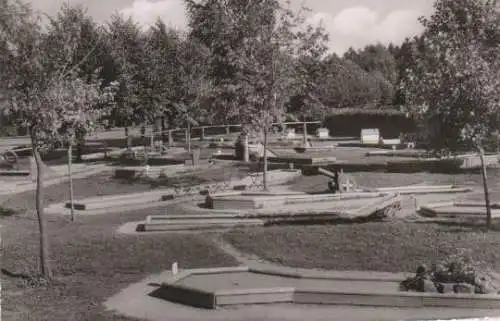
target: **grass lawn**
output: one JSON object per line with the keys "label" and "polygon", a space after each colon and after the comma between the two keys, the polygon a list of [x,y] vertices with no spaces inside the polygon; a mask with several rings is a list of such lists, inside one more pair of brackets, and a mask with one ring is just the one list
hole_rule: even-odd
{"label": "grass lawn", "polygon": [[[73,180],[74,195],[75,199],[79,199],[96,196],[114,195],[118,194],[139,192],[152,190],[151,184],[132,184],[125,181],[113,179],[110,173],[102,173],[85,178]],[[3,200],[0,204],[7,208],[17,209],[22,211],[26,209],[34,209],[35,205],[35,194],[33,190],[14,195],[14,197],[8,196],[2,196]],[[44,188],[45,194],[44,202],[47,204],[69,200],[69,182],[49,186]]]}
{"label": "grass lawn", "polygon": [[[404,173],[361,172],[347,174],[351,175],[359,186],[364,187],[394,187],[407,185],[424,183],[438,185],[447,185],[451,184],[460,185],[470,185],[481,186],[481,177],[479,173],[448,174],[424,173],[414,173],[410,174]],[[327,184],[330,178],[320,175],[315,176],[302,176],[292,183],[292,189],[299,191],[316,192],[328,191]],[[491,170],[489,173],[489,186],[493,189],[500,185],[500,176],[498,170]]]}
{"label": "grass lawn", "polygon": [[[500,271],[500,232],[485,233],[466,227],[431,224],[396,222],[345,225],[303,226],[279,226],[263,228],[235,230],[225,235],[227,240],[242,251],[256,255],[264,259],[288,266],[309,268],[369,270],[393,272],[404,272],[413,271],[421,263],[443,258],[444,255],[453,253],[457,248],[469,249],[473,258],[482,261]],[[481,178],[479,174],[468,174],[454,175],[419,173],[414,174],[380,173],[351,173],[359,185],[366,187],[384,187],[423,183],[436,184],[473,184],[480,187]],[[293,183],[292,189],[301,191],[318,192],[327,190],[328,178],[323,176],[302,176]],[[495,200],[500,200],[498,189],[500,176],[490,173],[490,186],[494,189],[491,196]],[[477,195],[479,200],[483,195]]]}
{"label": "grass lawn", "polygon": [[293,267],[330,269],[337,270],[369,270],[391,272],[412,272],[421,263],[429,264],[436,260],[440,261],[450,254],[455,254],[457,249],[463,248],[470,252],[472,258],[500,272],[500,232],[482,232],[476,229],[432,224],[410,223],[402,222],[384,222],[356,224],[314,226],[286,226],[236,230],[226,233],[225,239],[244,252],[256,255],[266,260]]}
{"label": "grass lawn", "polygon": [[[46,286],[32,287],[23,279],[2,276],[2,319],[7,321],[46,320],[63,321],[84,320],[109,320],[132,321],[133,319],[116,316],[103,310],[101,303],[110,296],[118,292],[131,283],[136,282],[150,274],[157,273],[169,268],[174,261],[179,262],[180,267],[191,268],[200,267],[233,266],[237,263],[234,259],[221,251],[203,236],[174,234],[170,235],[138,236],[117,235],[113,231],[124,222],[143,220],[147,214],[143,211],[100,216],[78,217],[76,223],[71,223],[67,217],[48,216],[48,226],[55,283]],[[34,192],[26,192],[12,197],[3,205],[21,211],[16,215],[6,216],[0,219],[2,238],[2,268],[15,273],[36,273],[38,265],[38,225],[33,213],[34,205]],[[131,192],[150,189],[150,185],[123,184],[98,176],[97,179],[88,179],[74,180],[76,198]],[[60,202],[67,199],[67,183],[46,188],[45,201]]]}

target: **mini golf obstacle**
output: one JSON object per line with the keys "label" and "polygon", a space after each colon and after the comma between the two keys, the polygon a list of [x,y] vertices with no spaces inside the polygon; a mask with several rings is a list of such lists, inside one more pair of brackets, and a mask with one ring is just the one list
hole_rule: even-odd
{"label": "mini golf obstacle", "polygon": [[[220,192],[243,187],[248,188],[261,183],[261,177],[248,176],[242,179],[233,181],[226,181],[210,184],[204,184],[196,186],[184,187],[179,187],[160,189],[148,192],[132,193],[88,198],[81,200],[74,200],[73,207],[75,214],[80,215],[95,215],[122,212],[166,206],[169,201],[187,196],[198,197],[205,195],[209,192]],[[279,184],[283,184],[300,176],[300,171],[280,170],[270,172],[270,177],[274,178],[272,185]],[[58,214],[69,215],[71,206],[69,202],[50,204],[46,209],[46,213],[51,214]]]}
{"label": "mini golf obstacle", "polygon": [[[334,222],[358,222],[383,219],[397,215],[403,209],[404,201],[403,195],[415,195],[424,196],[428,199],[451,199],[456,194],[470,192],[470,188],[447,185],[430,186],[426,185],[407,186],[366,189],[361,188],[353,191],[334,194],[321,194],[313,195],[301,192],[295,192],[283,190],[279,191],[275,189],[267,192],[235,191],[213,194],[207,196],[203,207],[196,206],[188,202],[179,205],[187,215],[168,214],[148,216],[145,222],[141,227],[141,231],[156,231],[187,230],[218,228],[232,228],[246,226],[261,226],[283,224],[314,224]],[[413,209],[418,210],[417,199],[414,199]]]}
{"label": "mini golf obstacle", "polygon": [[170,214],[160,215],[149,215],[140,229],[147,232],[154,231],[192,230],[218,228],[233,228],[247,226],[264,226],[262,225],[321,223],[336,221],[350,221],[379,219],[394,215],[400,208],[400,198],[397,194],[385,193],[356,193],[336,195],[310,195],[303,193],[273,193],[234,192],[206,196],[206,208],[198,208],[184,204],[184,211],[192,214],[174,215]]}
{"label": "mini golf obstacle", "polygon": [[421,293],[415,292],[405,292],[400,290],[400,283],[406,278],[402,275],[394,276],[373,273],[364,275],[345,272],[319,272],[315,271],[291,272],[279,268],[267,269],[241,267],[221,268],[182,270],[174,274],[166,280],[155,290],[148,294],[154,297],[190,306],[208,309],[247,304],[258,304],[281,303],[367,306],[412,308],[445,307],[472,309],[500,309],[500,295],[490,294]]}
{"label": "mini golf obstacle", "polygon": [[[451,202],[445,202],[437,203],[421,206],[419,211],[422,216],[441,219],[457,219],[479,221],[484,220],[486,216],[486,207],[485,202],[469,201],[455,201]],[[490,205],[492,218],[497,220],[500,219],[500,204],[493,202]]]}

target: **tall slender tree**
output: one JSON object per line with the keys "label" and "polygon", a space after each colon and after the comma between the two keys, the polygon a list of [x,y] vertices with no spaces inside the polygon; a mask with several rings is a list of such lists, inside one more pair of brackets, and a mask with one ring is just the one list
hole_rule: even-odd
{"label": "tall slender tree", "polygon": [[200,2],[188,1],[188,10],[190,18],[191,36],[206,42],[211,51],[210,72],[214,80],[214,96],[223,98],[214,102],[224,105],[224,112],[238,119],[252,129],[262,134],[264,149],[264,189],[268,189],[267,170],[267,152],[269,132],[272,123],[283,119],[286,113],[286,107],[291,98],[300,90],[306,91],[308,80],[301,84],[302,69],[298,67],[297,60],[306,57],[312,57],[325,39],[320,28],[307,28],[302,14],[296,14],[275,0],[250,1],[228,0],[206,0]]}
{"label": "tall slender tree", "polygon": [[473,147],[478,151],[481,159],[484,190],[486,206],[486,221],[489,229],[492,222],[486,171],[484,160],[484,142],[493,131],[498,130],[500,107],[500,49],[498,42],[500,31],[500,15],[496,0],[437,0],[434,6],[435,10],[434,14],[428,18],[420,18],[425,29],[422,37],[424,46],[416,51],[415,63],[407,71],[403,86],[410,113],[427,125],[429,139],[433,149],[449,153]]}
{"label": "tall slender tree", "polygon": [[[57,48],[52,46],[52,37],[41,28],[40,17],[32,10],[30,6],[19,1],[2,0],[3,11],[0,17],[0,84],[0,91],[5,92],[8,104],[4,105],[5,111],[16,124],[29,129],[31,145],[37,168],[36,191],[36,210],[38,219],[40,236],[40,271],[43,277],[51,279],[52,273],[46,222],[43,209],[43,165],[40,153],[54,144],[63,142],[76,131],[83,130],[87,133],[96,123],[104,109],[95,106],[107,104],[112,98],[112,91],[102,90],[100,81],[95,77],[90,81],[80,78],[78,68],[71,66],[71,58],[75,56],[78,29],[77,25],[68,26]],[[63,51],[67,60],[61,60],[55,63],[49,58],[53,56],[53,51]]]}

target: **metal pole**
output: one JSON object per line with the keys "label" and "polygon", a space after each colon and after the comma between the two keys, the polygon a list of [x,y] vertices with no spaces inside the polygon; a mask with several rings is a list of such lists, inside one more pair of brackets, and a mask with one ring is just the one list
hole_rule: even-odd
{"label": "metal pole", "polygon": [[68,175],[69,181],[70,201],[70,205],[71,221],[73,222],[75,221],[74,204],[74,197],[72,179],[72,141],[69,142],[68,153]]}

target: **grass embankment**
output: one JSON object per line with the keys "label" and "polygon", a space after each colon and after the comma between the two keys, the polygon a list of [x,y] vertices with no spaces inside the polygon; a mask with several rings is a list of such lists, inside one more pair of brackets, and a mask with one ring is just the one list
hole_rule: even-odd
{"label": "grass embankment", "polygon": [[344,225],[308,226],[285,226],[231,231],[225,235],[226,240],[242,251],[256,255],[263,259],[287,266],[307,268],[317,268],[337,270],[368,270],[390,272],[413,272],[419,264],[442,260],[448,255],[455,254],[458,249],[464,249],[469,252],[472,259],[500,271],[500,232],[485,233],[476,229],[432,224],[397,222],[372,223]]}
{"label": "grass embankment", "polygon": [[[278,226],[263,228],[236,230],[225,235],[226,240],[242,251],[256,255],[264,259],[288,266],[310,268],[319,268],[341,270],[351,269],[356,270],[371,270],[393,272],[412,272],[420,263],[439,260],[461,248],[468,250],[473,259],[482,262],[500,271],[500,234],[498,230],[484,233],[478,227],[395,221],[393,222],[376,222],[361,224],[354,224],[315,226]],[[477,174],[448,175],[419,173],[415,174],[353,173],[352,175],[360,186],[373,187],[399,186],[426,182],[430,184],[473,184],[480,187],[481,177]],[[293,189],[314,192],[326,191],[328,178],[321,176],[302,177],[293,183]],[[498,185],[499,176],[491,176],[490,185],[494,187]],[[500,197],[498,190],[492,190],[492,199],[498,201]],[[480,192],[467,197],[481,200],[483,196]]]}
{"label": "grass embankment", "polygon": [[[143,211],[87,217],[77,217],[76,223],[71,223],[67,217],[48,216],[48,227],[51,250],[51,257],[55,278],[53,284],[44,286],[32,287],[24,279],[2,276],[2,320],[37,321],[51,320],[58,321],[91,320],[101,321],[110,320],[131,321],[136,319],[117,316],[110,312],[105,311],[101,304],[110,296],[116,293],[131,283],[136,282],[150,274],[159,272],[169,268],[175,260],[184,268],[224,266],[233,266],[237,263],[202,236],[175,234],[171,235],[139,236],[116,235],[115,231],[118,226],[129,221],[142,220],[148,214]],[[15,273],[36,274],[38,265],[38,226],[33,212],[34,206],[34,192],[26,192],[10,198],[3,206],[18,210],[18,214],[3,217],[0,221],[2,228],[2,268]],[[148,184],[125,184],[102,177],[74,180],[76,198],[142,191],[152,189]],[[46,202],[59,202],[67,200],[67,184],[60,184],[46,188],[45,195]]]}

